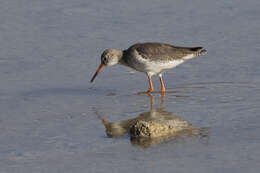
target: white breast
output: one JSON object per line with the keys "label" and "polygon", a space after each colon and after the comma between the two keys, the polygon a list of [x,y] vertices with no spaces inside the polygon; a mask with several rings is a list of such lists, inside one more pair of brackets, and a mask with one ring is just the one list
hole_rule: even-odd
{"label": "white breast", "polygon": [[145,72],[152,76],[153,75],[158,75],[164,71],[175,67],[183,63],[185,60],[182,59],[169,61],[151,61],[148,59],[143,59],[141,55],[137,55],[135,58],[134,66],[136,70],[143,72]]}

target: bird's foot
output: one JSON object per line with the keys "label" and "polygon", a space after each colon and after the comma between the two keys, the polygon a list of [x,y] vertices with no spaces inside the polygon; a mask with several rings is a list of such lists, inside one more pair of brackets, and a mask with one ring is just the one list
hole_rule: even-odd
{"label": "bird's foot", "polygon": [[166,95],[166,91],[164,87],[162,88],[161,89],[161,95],[165,96]]}
{"label": "bird's foot", "polygon": [[149,94],[153,92],[153,90],[150,89],[144,93]]}

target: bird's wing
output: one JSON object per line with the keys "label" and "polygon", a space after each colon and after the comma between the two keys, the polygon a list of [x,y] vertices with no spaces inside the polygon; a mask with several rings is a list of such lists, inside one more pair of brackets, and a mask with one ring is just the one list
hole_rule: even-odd
{"label": "bird's wing", "polygon": [[188,47],[176,47],[172,45],[161,43],[137,43],[129,48],[128,50],[133,51],[137,51],[143,58],[148,59],[152,61],[160,60],[164,61],[171,60],[177,60],[183,58],[183,57],[191,54],[195,54],[198,50],[202,49],[202,47],[186,48]]}

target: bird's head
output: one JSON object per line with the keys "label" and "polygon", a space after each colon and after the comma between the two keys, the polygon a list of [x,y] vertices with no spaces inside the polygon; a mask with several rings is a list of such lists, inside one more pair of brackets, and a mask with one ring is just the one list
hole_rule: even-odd
{"label": "bird's head", "polygon": [[123,55],[122,51],[114,49],[107,49],[102,53],[101,58],[101,63],[93,77],[92,76],[91,82],[93,82],[97,75],[102,71],[105,66],[111,66],[117,64],[118,64],[119,61],[122,57],[122,53]]}

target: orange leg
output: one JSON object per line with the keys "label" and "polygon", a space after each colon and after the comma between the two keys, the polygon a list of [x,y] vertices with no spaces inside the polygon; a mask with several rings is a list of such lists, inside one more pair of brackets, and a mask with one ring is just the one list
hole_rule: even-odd
{"label": "orange leg", "polygon": [[153,87],[152,80],[150,76],[148,76],[148,79],[150,88],[147,92],[146,90],[146,93],[151,93],[153,91]]}
{"label": "orange leg", "polygon": [[161,87],[161,91],[164,95],[165,94],[165,90],[166,92],[164,84],[162,77],[163,76],[158,77],[160,78]]}
{"label": "orange leg", "polygon": [[165,97],[166,96],[165,92],[162,92],[161,95],[161,105],[165,104],[164,103]]}

